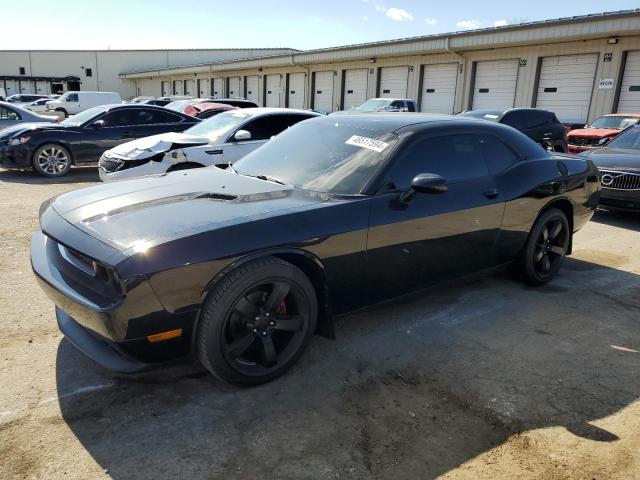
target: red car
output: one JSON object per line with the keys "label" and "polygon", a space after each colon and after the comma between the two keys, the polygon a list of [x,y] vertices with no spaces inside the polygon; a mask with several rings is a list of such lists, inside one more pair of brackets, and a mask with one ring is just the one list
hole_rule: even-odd
{"label": "red car", "polygon": [[576,153],[597,148],[601,139],[610,139],[618,135],[624,128],[640,123],[640,113],[618,113],[603,116],[597,119],[590,125],[586,125],[585,128],[572,130],[568,134],[568,151],[571,153]]}
{"label": "red car", "polygon": [[225,111],[238,109],[238,107],[233,106],[226,104],[217,103],[211,102],[204,102],[187,106],[184,110],[184,113],[191,116],[202,119],[206,119]]}

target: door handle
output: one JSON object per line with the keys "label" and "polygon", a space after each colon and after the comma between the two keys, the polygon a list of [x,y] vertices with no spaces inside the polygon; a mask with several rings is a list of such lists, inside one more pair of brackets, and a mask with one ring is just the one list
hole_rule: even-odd
{"label": "door handle", "polygon": [[494,188],[486,190],[483,192],[486,198],[490,199],[494,199],[498,196],[499,192],[498,189]]}

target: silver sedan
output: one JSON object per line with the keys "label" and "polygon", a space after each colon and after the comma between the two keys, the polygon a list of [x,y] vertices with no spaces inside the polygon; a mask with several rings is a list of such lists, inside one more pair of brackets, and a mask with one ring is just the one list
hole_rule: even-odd
{"label": "silver sedan", "polygon": [[21,106],[6,102],[0,102],[0,130],[1,130],[7,127],[21,123],[44,122],[54,123],[58,121],[58,117],[39,115],[26,109]]}

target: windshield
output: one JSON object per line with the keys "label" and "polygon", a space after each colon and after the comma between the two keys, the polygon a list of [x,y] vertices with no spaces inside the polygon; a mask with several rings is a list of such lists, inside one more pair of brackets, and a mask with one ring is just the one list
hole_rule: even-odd
{"label": "windshield", "polygon": [[309,190],[345,194],[358,194],[380,168],[398,140],[396,135],[363,126],[343,125],[338,121],[332,122],[309,120],[298,124],[286,130],[258,149],[249,154],[233,165],[234,170],[240,174],[251,176],[265,176],[286,184]]}
{"label": "windshield", "polygon": [[70,126],[79,126],[87,122],[100,113],[104,112],[105,110],[104,106],[100,106],[91,108],[72,116],[60,122],[61,125]]}
{"label": "windshield", "polygon": [[184,108],[190,105],[195,104],[201,101],[200,99],[186,99],[188,100],[184,100],[174,101],[169,103],[164,107],[175,111],[177,111],[182,112]]}
{"label": "windshield", "polygon": [[607,144],[607,148],[616,148],[623,149],[640,150],[640,126],[636,126],[629,129],[622,133],[617,136]]}
{"label": "windshield", "polygon": [[221,113],[209,119],[203,121],[186,130],[185,133],[192,135],[197,135],[207,137],[212,143],[220,138],[226,136],[236,127],[247,120],[252,115],[239,110],[234,110]]}
{"label": "windshield", "polygon": [[636,117],[614,116],[605,116],[597,119],[590,125],[591,128],[602,129],[623,129],[629,126],[633,125],[637,123],[639,119]]}
{"label": "windshield", "polygon": [[381,99],[370,99],[365,102],[361,105],[353,108],[355,110],[363,112],[374,112],[389,105],[391,102],[391,100]]}
{"label": "windshield", "polygon": [[498,111],[478,110],[473,111],[468,111],[460,113],[459,116],[477,118],[479,118],[492,121],[496,121],[502,116],[503,112]]}

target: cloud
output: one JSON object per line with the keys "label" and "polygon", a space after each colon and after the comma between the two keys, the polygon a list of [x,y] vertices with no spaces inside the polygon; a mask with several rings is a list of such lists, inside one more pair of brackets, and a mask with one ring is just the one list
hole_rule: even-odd
{"label": "cloud", "polygon": [[409,21],[413,20],[413,16],[403,9],[395,8],[389,8],[386,12],[387,17],[395,21],[403,21],[407,20]]}
{"label": "cloud", "polygon": [[364,21],[368,21],[368,16],[363,16],[362,19]]}
{"label": "cloud", "polygon": [[377,4],[376,3],[375,8],[377,11],[382,11],[383,13],[386,9],[385,7],[379,4]]}
{"label": "cloud", "polygon": [[438,25],[438,20],[437,20],[433,18],[426,18],[425,21],[428,25],[435,26],[437,23]]}
{"label": "cloud", "polygon": [[460,28],[467,29],[476,29],[482,26],[482,22],[477,20],[463,20],[456,23],[456,26]]}
{"label": "cloud", "polygon": [[509,21],[505,19],[501,19],[493,22],[493,25],[496,27],[500,27],[509,25]]}

